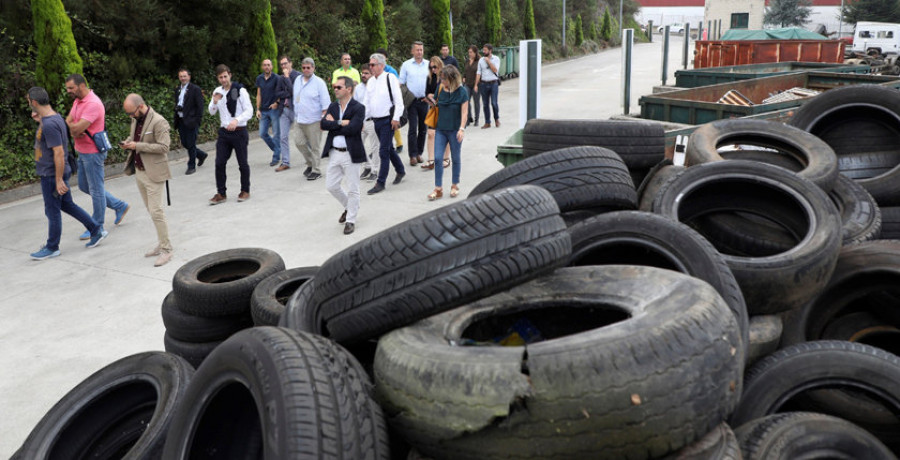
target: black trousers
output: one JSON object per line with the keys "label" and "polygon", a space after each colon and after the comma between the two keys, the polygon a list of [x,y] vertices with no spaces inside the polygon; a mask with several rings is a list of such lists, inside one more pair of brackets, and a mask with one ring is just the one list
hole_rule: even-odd
{"label": "black trousers", "polygon": [[216,154],[215,171],[217,192],[223,196],[226,196],[226,165],[231,156],[233,150],[239,166],[241,187],[241,191],[249,193],[250,185],[250,170],[248,162],[248,152],[249,134],[245,127],[234,131],[230,131],[220,127],[216,144]]}
{"label": "black trousers", "polygon": [[407,146],[410,158],[422,155],[426,144],[427,130],[425,123],[425,119],[428,109],[428,104],[418,99],[417,99],[407,108],[408,122],[408,133]]}

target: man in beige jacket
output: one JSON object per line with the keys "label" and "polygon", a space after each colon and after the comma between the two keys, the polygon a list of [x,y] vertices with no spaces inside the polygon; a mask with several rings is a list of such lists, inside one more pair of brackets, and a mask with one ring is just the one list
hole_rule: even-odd
{"label": "man in beige jacket", "polygon": [[125,175],[135,175],[138,189],[146,207],[156,228],[158,243],[156,247],[146,253],[145,257],[157,257],[153,266],[162,266],[171,260],[173,249],[169,239],[167,223],[162,205],[165,183],[171,176],[168,161],[170,141],[170,126],[165,118],[146,105],[142,97],[137,94],[129,94],[123,104],[124,111],[132,118],[130,136],[120,144],[127,152]]}

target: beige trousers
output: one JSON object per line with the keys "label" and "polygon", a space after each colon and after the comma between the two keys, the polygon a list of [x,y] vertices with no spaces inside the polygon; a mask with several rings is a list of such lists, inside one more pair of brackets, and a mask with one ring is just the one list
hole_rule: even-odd
{"label": "beige trousers", "polygon": [[307,167],[311,168],[312,173],[321,174],[319,167],[319,163],[321,156],[321,145],[322,131],[319,122],[307,124],[297,124],[297,131],[295,137],[295,143],[306,163]]}
{"label": "beige trousers", "polygon": [[173,249],[169,239],[167,221],[163,209],[163,202],[165,191],[165,182],[152,182],[144,170],[135,170],[136,183],[142,199],[146,207],[155,226],[157,234],[159,247],[164,250],[169,251]]}

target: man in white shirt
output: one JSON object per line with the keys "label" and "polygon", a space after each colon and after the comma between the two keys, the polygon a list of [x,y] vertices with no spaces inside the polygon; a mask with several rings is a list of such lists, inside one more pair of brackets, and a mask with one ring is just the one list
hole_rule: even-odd
{"label": "man in white shirt", "polygon": [[[374,123],[367,113],[365,117],[362,133],[362,137],[366,155],[366,161],[364,169],[360,177],[362,179],[373,181],[377,178],[377,172],[380,166],[379,149],[379,141],[374,127]],[[353,93],[353,99],[365,105],[366,89],[366,84],[371,76],[371,72],[368,63],[363,63],[359,71],[360,73],[361,83],[356,86]]]}
{"label": "man in white shirt", "polygon": [[221,64],[215,68],[217,79],[221,86],[215,88],[208,110],[211,115],[219,114],[220,124],[216,146],[216,156],[215,169],[217,192],[215,196],[209,200],[211,206],[226,202],[226,165],[234,150],[239,165],[241,188],[237,201],[241,202],[250,198],[250,172],[247,157],[249,139],[246,124],[253,115],[253,110],[247,90],[239,83],[231,81],[231,72],[228,66]]}
{"label": "man in white shirt", "polygon": [[369,67],[372,75],[367,82],[365,103],[366,109],[366,116],[372,119],[380,144],[379,150],[380,164],[376,185],[366,193],[372,195],[385,190],[385,185],[389,170],[389,162],[395,167],[396,175],[393,184],[398,185],[405,175],[405,169],[402,161],[393,146],[392,139],[394,130],[400,127],[400,118],[404,108],[403,100],[398,80],[388,72],[385,72],[385,58],[383,54],[375,53],[370,56]]}
{"label": "man in white shirt", "polygon": [[322,131],[320,127],[320,122],[329,106],[331,101],[325,81],[314,74],[315,64],[312,58],[307,57],[302,60],[301,65],[302,75],[295,80],[293,88],[293,99],[295,120],[298,126],[295,142],[307,165],[306,169],[303,174],[311,181],[321,177],[319,166],[321,139]]}
{"label": "man in white shirt", "polygon": [[481,93],[482,101],[482,105],[484,108],[485,124],[480,128],[485,129],[491,127],[491,109],[493,109],[495,126],[500,127],[498,102],[499,78],[498,70],[500,63],[500,58],[492,54],[492,45],[488,43],[482,47],[483,56],[478,62],[476,81],[476,91]]}
{"label": "man in white shirt", "polygon": [[399,74],[400,84],[405,84],[407,88],[415,97],[414,101],[406,108],[409,120],[407,141],[410,160],[410,165],[414,166],[418,163],[424,163],[422,156],[426,143],[427,131],[425,124],[425,119],[429,106],[426,97],[426,86],[429,73],[429,61],[423,59],[424,51],[422,42],[417,41],[412,44],[411,53],[413,57],[402,64]]}

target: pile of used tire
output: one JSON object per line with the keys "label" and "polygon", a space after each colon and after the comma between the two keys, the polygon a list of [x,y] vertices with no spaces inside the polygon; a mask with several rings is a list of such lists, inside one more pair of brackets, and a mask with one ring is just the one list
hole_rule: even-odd
{"label": "pile of used tire", "polygon": [[[846,109],[841,90],[832,90],[808,103],[819,114],[830,112],[819,99],[834,93],[843,115],[829,118],[825,136],[815,134],[818,121],[790,126],[766,121],[728,120],[701,126],[690,139],[686,168],[662,160],[662,150],[637,161],[601,145],[614,138],[654,137],[625,122],[582,122],[582,130],[606,133],[575,146],[569,135],[560,149],[545,132],[527,158],[488,177],[465,199],[409,220],[351,246],[317,266],[287,270],[278,255],[262,249],[237,249],[206,255],[181,267],[163,304],[167,353],[151,352],[122,359],[86,379],[49,411],[16,454],[17,458],[201,458],[480,459],[484,458],[695,459],[898,458],[900,437],[900,242],[881,239],[880,204],[900,204],[878,177],[899,169],[870,166],[859,176],[843,174],[845,164],[860,165],[873,151],[842,151],[841,119],[900,142],[900,122],[865,122],[872,110]],[[883,106],[900,98],[894,90],[878,98]],[[551,133],[568,132],[546,119]],[[794,119],[804,121],[804,106]]]}

